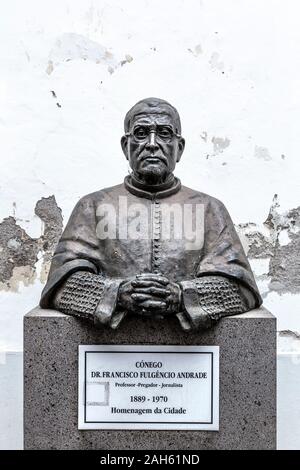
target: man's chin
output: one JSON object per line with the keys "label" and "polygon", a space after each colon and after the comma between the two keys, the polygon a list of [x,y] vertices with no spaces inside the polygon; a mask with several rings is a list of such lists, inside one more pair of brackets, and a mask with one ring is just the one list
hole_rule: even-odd
{"label": "man's chin", "polygon": [[141,179],[144,179],[150,181],[154,184],[163,181],[166,177],[168,173],[166,167],[162,168],[161,165],[153,164],[149,164],[143,168],[138,172]]}
{"label": "man's chin", "polygon": [[154,177],[154,176],[161,177],[165,176],[166,174],[167,173],[165,168],[163,169],[160,165],[154,164],[149,164],[149,165],[141,170],[140,173],[145,176],[147,175],[151,176],[150,175]]}

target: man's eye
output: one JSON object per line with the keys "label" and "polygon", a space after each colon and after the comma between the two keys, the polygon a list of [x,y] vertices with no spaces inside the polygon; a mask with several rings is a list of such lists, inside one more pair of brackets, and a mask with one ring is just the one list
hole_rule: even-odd
{"label": "man's eye", "polygon": [[147,132],[145,128],[139,128],[134,131],[134,133],[135,137],[140,138],[145,138],[147,136]]}
{"label": "man's eye", "polygon": [[163,138],[170,138],[172,135],[172,131],[168,128],[163,128],[158,131],[159,136]]}

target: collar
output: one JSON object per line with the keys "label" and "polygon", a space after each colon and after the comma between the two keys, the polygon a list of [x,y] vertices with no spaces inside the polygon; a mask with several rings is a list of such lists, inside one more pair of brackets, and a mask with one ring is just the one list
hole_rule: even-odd
{"label": "collar", "polygon": [[125,176],[124,182],[125,188],[131,193],[137,196],[153,200],[154,199],[161,199],[172,195],[178,192],[181,187],[181,183],[179,179],[175,176],[169,181],[160,185],[158,185],[154,193],[152,186],[150,192],[150,186],[144,185],[140,183],[133,179],[131,175]]}

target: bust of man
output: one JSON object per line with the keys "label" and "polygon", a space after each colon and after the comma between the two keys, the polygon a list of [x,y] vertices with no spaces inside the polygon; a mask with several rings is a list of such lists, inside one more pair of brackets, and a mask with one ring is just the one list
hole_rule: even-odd
{"label": "bust of man", "polygon": [[47,282],[42,294],[40,304],[44,308],[55,308],[62,312],[89,320],[98,326],[105,325],[116,328],[126,315],[151,316],[167,321],[169,316],[176,316],[184,330],[199,329],[210,327],[222,317],[242,313],[260,306],[262,302],[249,264],[228,212],[220,201],[199,191],[182,186],[180,180],[172,174],[184,151],[185,141],[181,134],[180,118],[176,109],[166,101],[155,98],[149,98],[140,101],[129,110],[124,121],[125,134],[121,139],[121,145],[132,171],[122,184],[101,190],[83,197],[75,206],[54,254]]}

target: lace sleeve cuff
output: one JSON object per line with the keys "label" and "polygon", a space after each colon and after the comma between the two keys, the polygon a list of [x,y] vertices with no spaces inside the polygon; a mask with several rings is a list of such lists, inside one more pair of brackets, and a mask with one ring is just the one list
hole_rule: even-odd
{"label": "lace sleeve cuff", "polygon": [[57,293],[54,302],[54,307],[65,314],[78,316],[94,322],[94,323],[109,324],[112,328],[116,328],[122,319],[124,315],[120,312],[114,316],[116,306],[119,286],[122,281],[121,279],[108,279],[92,273],[80,271],[73,274],[69,277]]}
{"label": "lace sleeve cuff", "polygon": [[228,278],[220,276],[205,276],[187,281],[180,282],[183,292],[183,301],[185,313],[190,323],[190,328],[199,329],[207,328],[224,316],[232,315],[246,312],[253,307],[251,300],[251,296],[246,297],[238,282]]}

